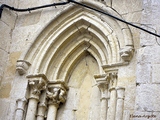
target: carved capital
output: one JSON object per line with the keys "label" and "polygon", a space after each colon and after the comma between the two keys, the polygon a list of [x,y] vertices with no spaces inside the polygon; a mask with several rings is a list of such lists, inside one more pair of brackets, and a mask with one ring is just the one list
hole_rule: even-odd
{"label": "carved capital", "polygon": [[94,75],[94,79],[95,78],[97,83],[97,87],[98,87],[101,93],[101,99],[105,99],[103,98],[107,99],[107,94],[109,81],[108,77],[110,77],[106,74],[101,74],[103,75]]}
{"label": "carved capital", "polygon": [[31,64],[28,62],[24,60],[17,60],[16,69],[18,71],[19,75],[21,75],[25,74]]}
{"label": "carved capital", "polygon": [[43,74],[38,74],[34,75],[29,75],[27,76],[28,80],[28,82],[30,90],[30,98],[33,98],[39,100],[39,96],[42,90],[46,89],[47,81],[48,81],[45,75]]}
{"label": "carved capital", "polygon": [[129,46],[126,47],[120,50],[120,52],[119,52],[121,57],[125,62],[129,62],[131,59],[133,55],[134,51],[133,47]]}
{"label": "carved capital", "polygon": [[117,70],[113,71],[110,71],[107,73],[109,77],[107,78],[110,79],[110,85],[111,87],[116,86],[117,82],[118,72]]}
{"label": "carved capital", "polygon": [[66,97],[68,88],[65,84],[65,83],[61,81],[56,81],[58,82],[52,82],[48,83],[47,97],[49,100],[49,104],[53,104],[58,105],[61,103],[64,103],[66,101]]}

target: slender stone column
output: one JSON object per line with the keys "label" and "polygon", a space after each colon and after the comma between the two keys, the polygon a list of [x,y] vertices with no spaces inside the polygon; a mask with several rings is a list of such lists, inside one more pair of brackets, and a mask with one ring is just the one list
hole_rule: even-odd
{"label": "slender stone column", "polygon": [[65,85],[63,81],[59,81],[55,82],[52,82],[48,83],[48,85],[47,96],[49,100],[48,104],[49,104],[48,112],[47,116],[47,120],[56,120],[57,113],[57,109],[58,109],[60,103],[64,103],[66,100],[66,95],[68,87]]}
{"label": "slender stone column", "polygon": [[56,104],[51,103],[53,104],[50,104],[48,109],[47,120],[56,120],[57,110],[59,106],[60,105],[55,103]]}
{"label": "slender stone column", "polygon": [[107,115],[108,103],[108,88],[109,80],[108,82],[106,74],[102,75],[96,75],[94,76],[97,82],[97,85],[100,90],[101,94],[101,105],[100,116],[100,120],[106,120],[107,119]]}
{"label": "slender stone column", "polygon": [[27,102],[26,98],[22,99],[19,99],[15,102],[17,102],[17,107],[15,115],[16,113],[15,117],[15,120],[23,120],[24,118],[23,119],[25,112],[25,106]]}
{"label": "slender stone column", "polygon": [[27,76],[29,79],[29,85],[30,93],[28,107],[27,111],[26,120],[34,120],[36,119],[37,107],[39,101],[40,93],[41,95],[41,90],[45,89],[47,80],[45,76],[43,74],[40,74],[36,75],[31,75]]}
{"label": "slender stone column", "polygon": [[116,106],[116,91],[115,87],[111,87],[113,88],[110,88],[110,106],[109,111],[108,120],[115,120]]}
{"label": "slender stone column", "polygon": [[116,89],[115,89],[117,82],[117,72],[111,72],[110,74],[109,72],[110,80],[110,90],[109,88],[110,94],[110,106],[108,112],[108,117],[107,115],[108,119],[109,120],[115,120],[116,108],[116,98],[117,100],[116,95]]}
{"label": "slender stone column", "polygon": [[123,113],[124,99],[124,94],[125,88],[121,87],[117,87],[116,90],[117,88],[117,101],[116,114],[116,120],[122,120],[123,118]]}
{"label": "slender stone column", "polygon": [[38,106],[37,120],[44,120],[46,114],[47,106],[46,93],[46,91],[43,91],[41,97],[40,98],[40,102]]}
{"label": "slender stone column", "polygon": [[44,120],[47,107],[45,103],[40,103],[38,107],[38,109],[37,120]]}

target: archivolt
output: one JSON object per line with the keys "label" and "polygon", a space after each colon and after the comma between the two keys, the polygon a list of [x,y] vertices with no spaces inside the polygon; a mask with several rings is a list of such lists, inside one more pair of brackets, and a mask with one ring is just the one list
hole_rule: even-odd
{"label": "archivolt", "polygon": [[[95,58],[99,66],[100,75],[103,71],[101,66],[104,65],[120,62],[121,58],[119,54],[120,49],[129,46],[133,46],[131,34],[129,29],[127,25],[123,23],[121,23],[106,16],[102,16],[102,15],[78,6],[70,6],[65,10],[56,18],[48,25],[46,27],[37,38],[33,44],[28,51],[21,59],[25,60],[31,63],[32,66],[30,67],[29,72],[33,74],[40,73],[45,73],[49,80],[54,80],[61,79],[66,81],[69,75],[74,68],[75,64],[79,62],[79,60],[89,54]],[[117,15],[116,16],[120,17],[116,12],[109,8],[104,9],[111,14]],[[104,6],[98,4],[94,4],[94,7],[104,8]],[[89,4],[91,3],[86,3]]]}

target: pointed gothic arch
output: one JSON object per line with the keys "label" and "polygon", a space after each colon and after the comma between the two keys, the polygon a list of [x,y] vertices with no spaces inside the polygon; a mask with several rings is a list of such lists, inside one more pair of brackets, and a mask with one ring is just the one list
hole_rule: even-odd
{"label": "pointed gothic arch", "polygon": [[[64,10],[54,19],[47,25],[37,37],[26,53],[22,55],[20,59],[17,63],[17,69],[20,74],[24,74],[26,69],[29,70],[25,73],[30,75],[27,78],[29,79],[29,85],[33,86],[33,84],[41,84],[38,86],[44,86],[49,81],[54,86],[50,85],[49,88],[55,87],[54,84],[57,87],[60,87],[60,89],[50,90],[48,93],[50,96],[52,92],[56,91],[61,93],[66,92],[67,86],[65,85],[68,81],[70,75],[73,71],[76,64],[88,54],[90,54],[97,62],[99,69],[99,75],[95,75],[95,79],[109,79],[113,78],[116,79],[115,74],[115,70],[113,74],[105,75],[104,66],[109,65],[123,65],[123,63],[129,63],[132,57],[133,51],[133,42],[131,34],[129,27],[125,24],[111,18],[87,9],[77,6],[73,6],[71,5]],[[116,16],[121,17],[120,15],[110,8],[96,2],[96,4],[91,2],[85,2],[85,3],[97,8],[100,9],[102,8],[109,13]],[[38,90],[39,94],[44,87],[30,87]],[[62,97],[59,102],[64,102]],[[37,81],[40,77],[42,81]],[[52,119],[56,117],[52,115]],[[33,115],[31,118],[25,118],[28,119],[32,119]],[[109,84],[108,82],[104,84]],[[50,115],[52,113],[47,113]],[[117,75],[117,69],[116,72]]]}
{"label": "pointed gothic arch", "polygon": [[[28,50],[20,59],[24,60],[30,63],[31,65],[30,73],[34,74],[37,73],[42,73],[47,74],[51,69],[53,70],[55,66],[58,71],[62,70],[62,65],[65,65],[67,62],[67,58],[73,54],[80,54],[85,51],[89,52],[97,61],[99,65],[100,73],[103,73],[101,66],[105,65],[110,64],[118,63],[122,61],[120,54],[120,50],[128,47],[133,48],[133,43],[131,34],[129,29],[127,25],[119,22],[113,19],[90,10],[83,8],[75,6],[71,6],[64,11],[56,18],[49,23],[43,30],[39,35],[32,45]],[[107,12],[108,12],[117,16],[120,17],[117,13],[109,8],[106,8]],[[58,77],[52,77],[57,75],[58,75],[57,70],[56,75],[50,76],[48,75],[47,77],[52,80],[58,79]],[[72,67],[72,64],[68,65]],[[76,60],[75,55],[74,58]],[[95,3],[94,6],[95,7]]]}

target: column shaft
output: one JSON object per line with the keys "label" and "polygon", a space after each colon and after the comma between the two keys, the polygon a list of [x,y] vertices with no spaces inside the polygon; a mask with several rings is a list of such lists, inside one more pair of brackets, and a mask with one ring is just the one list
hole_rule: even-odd
{"label": "column shaft", "polygon": [[116,120],[122,120],[123,116],[123,112],[124,100],[124,91],[125,89],[121,87],[118,87],[117,90],[117,101],[116,114]]}
{"label": "column shaft", "polygon": [[106,120],[107,116],[107,112],[108,104],[107,98],[105,98],[101,100],[101,109],[100,116],[100,120]]}
{"label": "column shaft", "polygon": [[16,110],[16,115],[15,120],[23,120],[23,116],[24,112],[23,110]]}
{"label": "column shaft", "polygon": [[54,104],[50,104],[48,109],[47,120],[56,120],[57,111],[58,105]]}
{"label": "column shaft", "polygon": [[111,91],[110,96],[110,103],[109,112],[107,118],[107,120],[115,120],[116,108],[116,92],[115,88],[111,88],[110,91]]}
{"label": "column shaft", "polygon": [[33,98],[30,98],[29,101],[28,107],[27,111],[26,120],[35,120],[36,116],[37,108],[38,100]]}
{"label": "column shaft", "polygon": [[122,120],[123,116],[123,112],[122,114],[123,108],[123,99],[117,99],[117,103],[116,114],[116,120]]}
{"label": "column shaft", "polygon": [[107,118],[108,103],[108,88],[109,80],[107,74],[102,74],[100,75],[96,75],[94,76],[96,80],[97,84],[98,89],[99,88],[101,95],[101,105],[100,116],[100,120],[106,120]]}
{"label": "column shaft", "polygon": [[44,120],[45,116],[46,108],[46,106],[39,106],[38,110],[37,119],[38,120]]}
{"label": "column shaft", "polygon": [[24,115],[25,113],[24,114],[25,110],[25,106],[27,101],[26,99],[18,99],[17,102],[17,107],[15,115],[16,113],[15,118],[15,120],[23,120]]}

